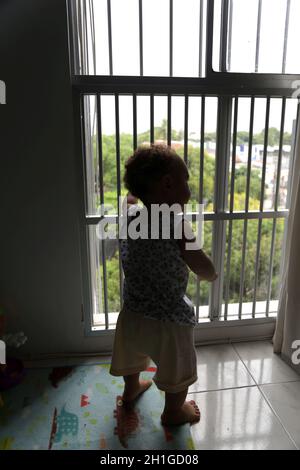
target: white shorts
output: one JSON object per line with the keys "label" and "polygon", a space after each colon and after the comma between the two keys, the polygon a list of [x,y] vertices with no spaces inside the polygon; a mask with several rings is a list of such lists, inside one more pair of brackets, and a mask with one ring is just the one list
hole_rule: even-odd
{"label": "white shorts", "polygon": [[153,380],[159,389],[171,393],[177,393],[185,390],[193,383],[197,381],[197,361],[194,343],[194,325],[183,325],[168,321],[166,322],[145,318],[143,314],[133,312],[123,307],[118,317],[116,328],[110,374],[116,376],[124,376],[134,374],[145,370],[149,367],[151,360],[158,366]]}

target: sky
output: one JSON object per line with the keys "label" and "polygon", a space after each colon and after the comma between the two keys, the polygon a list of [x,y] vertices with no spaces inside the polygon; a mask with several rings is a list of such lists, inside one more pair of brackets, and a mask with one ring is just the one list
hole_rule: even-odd
{"label": "sky", "polygon": [[[138,0],[111,0],[113,67],[113,75],[139,75],[139,29]],[[173,0],[173,76],[198,77],[199,55],[199,0]],[[143,0],[143,41],[144,75],[169,76],[169,0]],[[233,0],[232,59],[231,71],[254,72],[258,0]],[[286,0],[262,0],[261,38],[259,72],[281,72],[286,4]],[[107,12],[107,0],[94,0],[96,51],[96,75],[109,75]],[[300,55],[298,51],[300,39],[299,17],[300,19],[300,0],[291,0],[291,9],[286,73],[300,73]],[[113,134],[115,129],[114,108],[113,97],[102,97],[102,116],[103,134]],[[132,132],[132,98],[120,96],[120,132]],[[138,132],[150,129],[150,104],[149,97],[140,97],[137,102]],[[200,113],[201,99],[196,97],[189,99],[189,132],[200,135]],[[183,129],[184,107],[184,97],[173,97],[172,102],[172,129]],[[216,131],[217,99],[212,97],[207,99],[205,129],[206,133]],[[254,133],[260,132],[265,126],[265,98],[258,98],[255,104]],[[249,130],[250,99],[244,97],[240,102],[238,130]],[[218,56],[220,12],[221,0],[215,0],[214,69],[218,68]],[[167,97],[155,97],[154,107],[156,127],[167,115]],[[271,99],[270,126],[280,128],[281,100]],[[288,100],[285,131],[291,132],[296,112],[297,100]]]}

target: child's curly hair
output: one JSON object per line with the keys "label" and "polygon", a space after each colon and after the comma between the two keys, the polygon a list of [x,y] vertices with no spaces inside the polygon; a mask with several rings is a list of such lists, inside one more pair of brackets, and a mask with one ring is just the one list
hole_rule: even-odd
{"label": "child's curly hair", "polygon": [[152,187],[157,182],[166,174],[172,171],[175,162],[180,158],[172,148],[163,144],[152,144],[149,146],[141,146],[137,148],[132,156],[130,156],[125,164],[125,171],[124,180],[125,186],[130,192],[134,196],[144,202]]}

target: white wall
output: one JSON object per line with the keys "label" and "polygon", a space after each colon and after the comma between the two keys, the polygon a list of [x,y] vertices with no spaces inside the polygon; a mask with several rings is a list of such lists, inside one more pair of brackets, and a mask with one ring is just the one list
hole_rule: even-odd
{"label": "white wall", "polygon": [[7,93],[7,105],[0,105],[0,156],[1,166],[0,189],[1,193],[0,266],[0,304],[9,304],[8,330],[12,331],[23,330],[29,339],[22,352],[28,354],[57,352],[98,351],[106,347],[102,339],[85,337],[81,317],[81,291],[79,241],[77,219],[77,188],[73,136],[72,95],[69,74],[66,7],[65,0],[5,0],[0,3],[0,79],[6,81]]}

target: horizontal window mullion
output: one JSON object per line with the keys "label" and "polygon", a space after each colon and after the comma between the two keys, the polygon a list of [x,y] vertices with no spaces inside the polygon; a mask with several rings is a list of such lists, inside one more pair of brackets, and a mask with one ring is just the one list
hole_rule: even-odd
{"label": "horizontal window mullion", "polygon": [[166,89],[169,94],[188,95],[195,96],[204,94],[218,96],[223,96],[227,95],[236,96],[258,96],[285,97],[291,97],[295,90],[293,82],[300,80],[300,74],[291,75],[271,74],[246,74],[216,72],[209,78],[193,77],[195,78],[181,77],[157,77],[145,76],[141,77],[137,76],[130,77],[126,76],[110,76],[106,75],[98,76],[76,76],[72,78],[72,85],[82,93],[104,93],[111,94],[118,93],[131,94],[135,93],[146,94],[166,94]]}

